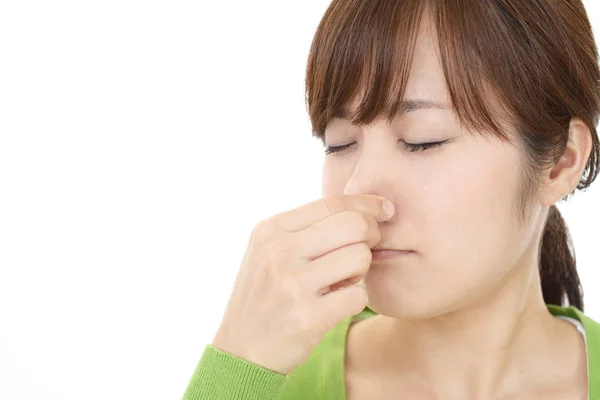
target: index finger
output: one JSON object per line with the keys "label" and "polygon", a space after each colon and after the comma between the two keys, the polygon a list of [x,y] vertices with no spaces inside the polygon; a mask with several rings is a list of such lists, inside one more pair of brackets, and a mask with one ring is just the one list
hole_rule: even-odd
{"label": "index finger", "polygon": [[[388,220],[394,213],[394,206],[392,202],[384,197],[371,194],[361,194],[359,195],[337,195],[319,199],[294,209],[278,214],[274,217],[279,227],[287,231],[292,232],[302,230],[334,214],[348,210],[355,210],[371,216],[381,222]],[[385,203],[389,203],[390,214],[389,215],[383,207]]]}

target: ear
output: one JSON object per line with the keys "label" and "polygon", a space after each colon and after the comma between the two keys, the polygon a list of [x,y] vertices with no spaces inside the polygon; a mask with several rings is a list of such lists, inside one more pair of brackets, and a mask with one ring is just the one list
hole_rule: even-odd
{"label": "ear", "polygon": [[546,171],[543,177],[545,183],[541,193],[541,203],[547,206],[551,206],[575,190],[584,172],[593,146],[592,139],[592,133],[588,125],[580,117],[573,117],[570,122],[568,135],[569,137],[566,150],[560,160],[552,167]]}

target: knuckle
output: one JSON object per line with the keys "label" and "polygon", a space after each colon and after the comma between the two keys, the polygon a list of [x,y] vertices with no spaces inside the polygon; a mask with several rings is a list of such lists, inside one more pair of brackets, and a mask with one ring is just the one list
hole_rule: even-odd
{"label": "knuckle", "polygon": [[345,209],[345,203],[343,199],[340,195],[334,195],[336,196],[331,196],[325,199],[325,204],[328,210],[332,213],[336,213],[341,211]]}
{"label": "knuckle", "polygon": [[351,223],[352,229],[360,235],[360,238],[364,238],[368,237],[370,230],[370,222],[367,216],[359,212],[351,212]]}
{"label": "knuckle", "polygon": [[267,241],[276,236],[281,232],[278,222],[276,218],[272,216],[261,221],[256,224],[252,232],[252,239],[258,242],[263,242]]}
{"label": "knuckle", "polygon": [[256,225],[252,231],[251,236],[251,241],[255,243],[262,243],[266,241],[270,235],[272,229],[270,225],[270,220],[263,220],[256,224]]}
{"label": "knuckle", "polygon": [[356,302],[356,307],[354,310],[355,314],[361,312],[368,303],[369,301],[367,293],[365,289],[360,287],[356,287],[359,289],[354,294],[354,298]]}
{"label": "knuckle", "polygon": [[375,229],[371,232],[372,237],[370,238],[373,239],[375,243],[373,245],[378,242],[381,241],[381,232],[377,225],[375,225]]}
{"label": "knuckle", "polygon": [[372,261],[372,255],[371,250],[367,243],[361,242],[356,244],[355,248],[356,254],[355,258],[356,258],[360,266],[363,266],[366,270]]}
{"label": "knuckle", "polygon": [[290,247],[286,242],[280,240],[278,241],[271,241],[264,249],[265,253],[264,256],[267,263],[271,268],[275,268],[279,269],[283,265],[287,264],[291,259],[292,251]]}

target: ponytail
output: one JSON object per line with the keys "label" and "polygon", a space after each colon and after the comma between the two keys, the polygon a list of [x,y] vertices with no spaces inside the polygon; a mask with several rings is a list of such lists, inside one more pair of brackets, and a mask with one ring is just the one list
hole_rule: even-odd
{"label": "ponytail", "polygon": [[549,210],[541,244],[540,273],[543,296],[545,303],[563,306],[563,301],[566,297],[570,306],[574,306],[584,312],[583,292],[576,266],[576,260],[571,238],[566,225],[557,207],[553,205]]}

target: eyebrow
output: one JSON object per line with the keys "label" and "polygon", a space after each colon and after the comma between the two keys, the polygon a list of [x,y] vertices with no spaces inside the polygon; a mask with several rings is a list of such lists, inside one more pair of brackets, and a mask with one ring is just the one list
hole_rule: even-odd
{"label": "eyebrow", "polygon": [[[442,103],[429,99],[407,99],[402,101],[400,105],[396,114],[398,116],[406,114],[416,110],[425,109],[430,109],[449,110],[448,106]],[[349,119],[350,113],[347,107],[342,106],[335,114],[335,118],[345,119]],[[389,109],[389,106],[386,108]]]}

